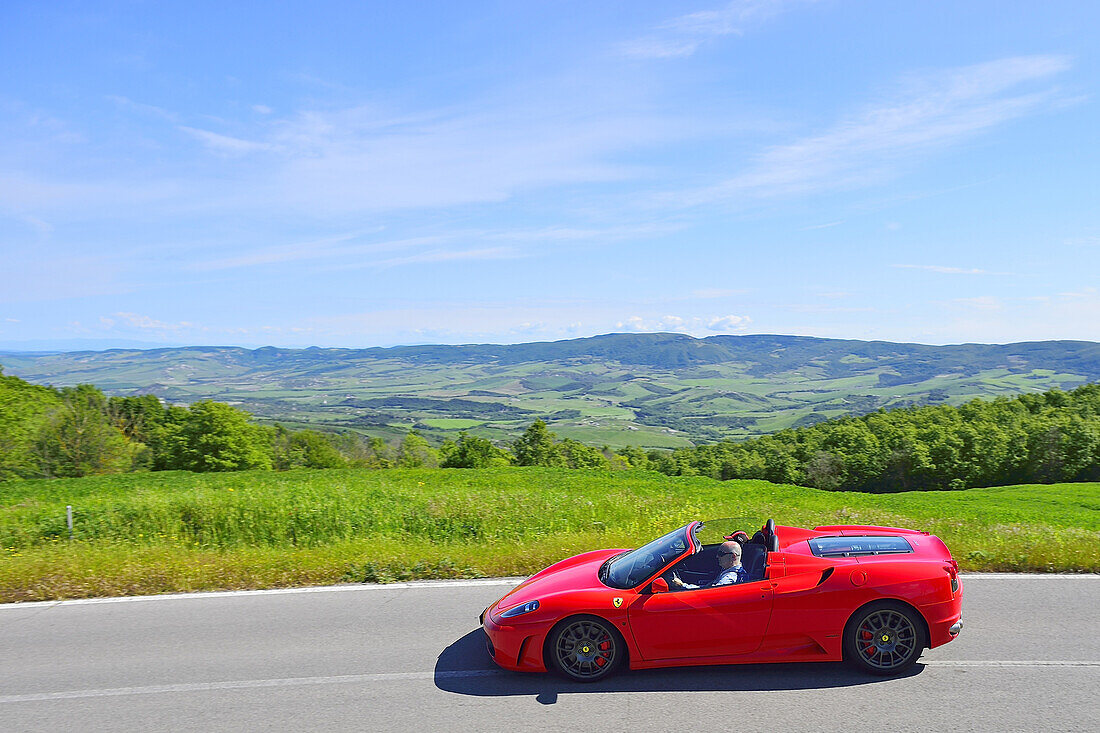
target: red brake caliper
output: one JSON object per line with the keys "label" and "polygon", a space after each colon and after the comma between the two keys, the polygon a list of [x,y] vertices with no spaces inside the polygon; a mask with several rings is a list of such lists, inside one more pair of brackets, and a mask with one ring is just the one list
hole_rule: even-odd
{"label": "red brake caliper", "polygon": [[[874,637],[869,630],[863,630],[860,632],[861,638],[864,642],[868,642]],[[864,653],[868,655],[874,655],[877,651],[874,645],[869,644],[864,647]]]}
{"label": "red brake caliper", "polygon": [[[599,651],[606,653],[611,647],[611,643],[610,639],[605,639],[597,644]],[[597,665],[601,667],[607,664],[607,659],[605,655],[600,655],[595,660]]]}

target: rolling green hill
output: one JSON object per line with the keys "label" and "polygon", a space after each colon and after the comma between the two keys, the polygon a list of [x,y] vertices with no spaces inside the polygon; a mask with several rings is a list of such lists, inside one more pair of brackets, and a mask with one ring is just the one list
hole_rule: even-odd
{"label": "rolling green hill", "polygon": [[361,349],[303,349],[208,347],[61,353],[2,353],[0,359],[5,372],[34,382],[59,386],[89,382],[116,396],[151,392],[174,403],[209,398],[238,405],[262,419],[277,420],[292,426],[330,426],[391,438],[412,428],[438,438],[463,430],[500,440],[513,438],[536,418],[543,418],[558,435],[594,444],[671,448],[720,439],[743,439],[841,416],[864,414],[880,408],[939,403],[960,404],[972,398],[1071,388],[1100,378],[1100,343],[1052,341],[997,345],[968,344],[945,346],[761,335],[696,338],[678,334],[612,334],[585,339],[512,345],[425,346]]}

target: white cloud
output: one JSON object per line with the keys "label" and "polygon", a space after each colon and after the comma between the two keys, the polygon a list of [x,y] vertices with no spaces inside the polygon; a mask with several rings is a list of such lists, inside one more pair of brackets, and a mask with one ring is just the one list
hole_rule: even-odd
{"label": "white cloud", "polygon": [[725,332],[742,331],[746,329],[751,320],[748,316],[729,315],[712,318],[706,326],[710,331]]}
{"label": "white cloud", "polygon": [[260,104],[252,105],[252,110],[259,114],[268,115],[273,113],[273,109],[269,106]]}
{"label": "white cloud", "polygon": [[907,80],[892,98],[880,101],[840,121],[826,131],[766,150],[743,172],[719,184],[673,197],[689,205],[754,196],[792,195],[819,190],[862,186],[889,176],[905,160],[954,143],[1015,118],[1041,111],[1059,102],[1051,88],[1023,92],[1019,87],[1044,80],[1070,68],[1070,61],[1064,56],[1023,56],[933,73]]}
{"label": "white cloud", "polygon": [[684,317],[672,315],[666,315],[649,319],[641,316],[631,316],[615,324],[616,329],[637,332],[676,332],[694,335],[703,335],[707,332],[738,332],[746,330],[751,321],[750,317],[738,315]]}
{"label": "white cloud", "polygon": [[658,26],[651,33],[620,45],[620,50],[627,57],[658,59],[690,56],[706,43],[725,36],[741,35],[750,28],[757,26],[781,13],[794,3],[790,0],[734,0],[721,9],[699,11],[680,16]]}
{"label": "white cloud", "polygon": [[[174,323],[169,323],[152,318],[148,316],[129,312],[118,312],[111,315],[120,320],[118,324],[145,331],[162,331],[175,332],[196,328],[196,324],[185,321]],[[101,318],[101,323],[108,328],[114,327],[117,323],[111,318]]]}

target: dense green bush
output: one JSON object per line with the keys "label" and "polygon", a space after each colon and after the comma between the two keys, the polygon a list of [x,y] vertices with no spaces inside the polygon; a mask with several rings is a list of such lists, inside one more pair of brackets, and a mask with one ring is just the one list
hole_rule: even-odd
{"label": "dense green bush", "polygon": [[841,418],[740,443],[727,442],[674,451],[652,460],[656,469],[671,475],[703,475],[721,479],[752,478],[832,489],[877,492],[962,488],[1016,484],[1100,480],[1100,384],[1090,384],[1068,392],[1057,390],[989,401],[975,400],[958,407],[944,405],[881,411],[857,418]]}

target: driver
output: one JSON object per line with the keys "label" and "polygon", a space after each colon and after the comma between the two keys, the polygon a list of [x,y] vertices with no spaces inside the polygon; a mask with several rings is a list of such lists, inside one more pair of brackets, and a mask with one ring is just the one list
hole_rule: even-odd
{"label": "driver", "polygon": [[725,541],[719,548],[716,556],[719,568],[718,574],[713,581],[705,585],[697,585],[683,582],[674,571],[672,578],[672,584],[682,589],[696,589],[706,587],[714,587],[744,582],[748,579],[747,571],[741,566],[742,546],[736,541]]}

